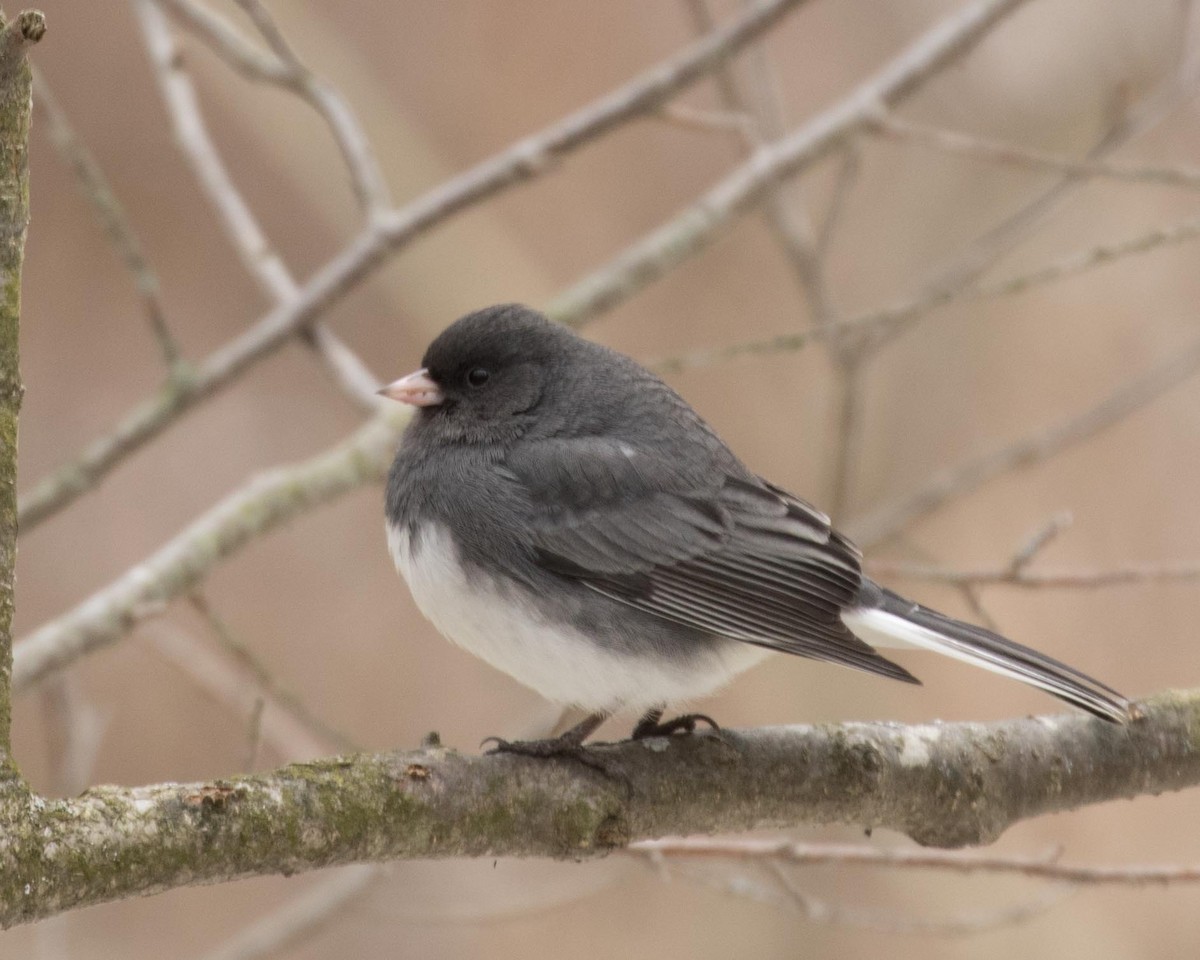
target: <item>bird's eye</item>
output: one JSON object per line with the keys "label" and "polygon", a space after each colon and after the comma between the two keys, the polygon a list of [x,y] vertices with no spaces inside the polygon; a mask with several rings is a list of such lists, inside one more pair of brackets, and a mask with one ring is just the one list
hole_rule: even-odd
{"label": "bird's eye", "polygon": [[485,384],[490,378],[490,374],[488,370],[481,367],[471,369],[467,376],[467,380],[470,386],[475,387],[479,387]]}

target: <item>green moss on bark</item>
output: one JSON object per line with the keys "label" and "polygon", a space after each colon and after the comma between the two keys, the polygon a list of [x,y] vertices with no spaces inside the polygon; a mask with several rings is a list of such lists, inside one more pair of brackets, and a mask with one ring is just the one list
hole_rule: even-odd
{"label": "green moss on bark", "polygon": [[40,41],[46,27],[41,13],[24,12],[10,23],[0,13],[0,766],[8,780],[17,777],[10,753],[12,642],[11,629],[14,609],[17,530],[16,493],[18,422],[22,391],[19,369],[19,329],[21,298],[21,276],[26,230],[29,218],[28,142],[31,117],[31,74],[23,53],[28,43]]}

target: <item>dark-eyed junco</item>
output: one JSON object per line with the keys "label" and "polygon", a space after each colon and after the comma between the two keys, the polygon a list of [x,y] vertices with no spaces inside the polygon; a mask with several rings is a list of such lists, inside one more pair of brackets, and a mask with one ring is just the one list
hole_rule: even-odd
{"label": "dark-eyed junco", "polygon": [[432,342],[419,370],[383,388],[382,395],[418,407],[391,469],[386,494],[387,533],[392,554],[420,609],[445,636],[552,700],[586,709],[593,715],[558,740],[515,745],[524,752],[548,753],[577,747],[610,713],[624,708],[645,712],[635,736],[668,732],[695,719],[661,724],[663,706],[708,694],[773,650],[830,661],[916,684],[917,679],[874,647],[912,647],[935,651],[1038,687],[1107,721],[1126,722],[1135,710],[1119,693],[1067,665],[991,632],[910,602],[862,575],[860,553],[819,510],[749,471],[688,404],[652,373],[622,354],[581,338],[525,306],[501,304],[462,317]]}

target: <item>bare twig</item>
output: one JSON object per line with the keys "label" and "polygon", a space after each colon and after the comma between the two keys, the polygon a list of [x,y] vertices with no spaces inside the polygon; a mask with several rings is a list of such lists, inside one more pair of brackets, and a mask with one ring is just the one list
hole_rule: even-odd
{"label": "bare twig", "polygon": [[183,55],[175,41],[166,18],[153,0],[136,0],[135,7],[180,149],[189,162],[209,201],[217,212],[248,272],[273,301],[282,303],[295,299],[298,291],[290,272],[261,229],[222,161],[204,123],[195,89],[184,67]]}
{"label": "bare twig", "polygon": [[108,721],[108,716],[89,701],[82,690],[76,671],[62,671],[40,690],[44,726],[47,732],[47,750],[53,773],[53,790],[56,795],[65,796],[77,794],[89,784]]}
{"label": "bare twig", "polygon": [[729,110],[721,111],[700,109],[683,104],[666,104],[655,113],[656,117],[664,121],[684,128],[738,135],[740,137],[743,130],[754,125],[754,119],[746,114]]}
{"label": "bare twig", "polygon": [[1004,586],[1032,589],[1094,589],[1125,585],[1200,581],[1200,564],[1150,565],[1131,565],[1099,570],[1069,571],[1032,571],[1023,568],[1015,571],[1010,568],[969,570],[932,566],[892,563],[872,562],[868,565],[876,574],[904,579],[932,581],[957,585],[988,586]]}
{"label": "bare twig", "polygon": [[84,195],[90,203],[117,254],[132,274],[152,331],[157,341],[168,370],[174,372],[181,360],[181,352],[169,328],[161,298],[158,277],[146,257],[123,208],[111,189],[98,164],[74,130],[44,76],[34,69],[34,101],[44,112],[52,142],[74,173]]}
{"label": "bare twig", "polygon": [[1062,511],[1054,516],[1030,535],[1027,539],[1015,552],[1007,567],[1014,575],[1027,567],[1036,557],[1043,550],[1073,523],[1073,515],[1068,511]]}
{"label": "bare twig", "polygon": [[[814,323],[820,327],[831,320],[820,260],[815,257],[813,231],[804,210],[797,183],[782,180],[767,190],[762,201],[768,225],[792,268]],[[714,79],[724,105],[733,115],[748,117],[750,122],[742,124],[738,129],[744,148],[750,154],[767,143],[779,140],[786,132],[782,103],[764,50],[759,46],[748,51],[743,58],[746,67],[747,82],[743,83],[729,64],[714,72]],[[697,30],[702,33],[712,30],[715,22],[708,0],[688,0],[687,5]]]}
{"label": "bare twig", "polygon": [[861,149],[857,142],[850,141],[842,148],[841,158],[831,196],[824,216],[816,232],[814,251],[816,255],[823,261],[827,256],[861,169]]}
{"label": "bare twig", "polygon": [[800,350],[839,331],[866,335],[882,333],[946,305],[1018,294],[1039,286],[1054,283],[1124,259],[1200,238],[1200,218],[1191,218],[1114,242],[1096,245],[1068,254],[1049,263],[1001,280],[975,285],[930,289],[915,298],[837,321],[834,328],[802,331],[691,352],[651,362],[655,369],[670,373],[709,366],[747,357]]}
{"label": "bare twig", "polygon": [[383,869],[375,865],[354,865],[343,869],[326,879],[320,881],[273,912],[260,918],[247,928],[235,934],[218,948],[204,955],[203,960],[264,960],[277,954],[304,938],[310,938],[357,899],[369,892],[383,876]]}
{"label": "bare twig", "polygon": [[265,699],[262,695],[255,697],[247,722],[247,754],[244,762],[240,769],[251,772],[257,769],[259,754],[263,738],[263,714],[266,703]]}
{"label": "bare twig", "polygon": [[197,365],[191,377],[170,387],[128,413],[112,433],[93,442],[73,461],[38,483],[20,505],[20,523],[26,532],[98,484],[109,471],[177,421],[181,415],[232,383],[243,371],[310,326],[328,308],[409,243],[457,213],[548,171],[556,160],[628,122],[653,111],[775,25],[783,16],[808,0],[760,0],[752,8],[678,54],[532,137],[522,140],[364,229],[302,287],[296,298],[271,310],[249,329]]}
{"label": "bare twig", "polygon": [[992,162],[1053,171],[1074,179],[1109,179],[1134,183],[1169,185],[1200,190],[1200,169],[1117,164],[1100,160],[1077,160],[995,140],[917,123],[889,115],[876,117],[874,130],[892,138],[926,143],[942,150],[975,156]]}
{"label": "bare twig", "polygon": [[1200,341],[1194,341],[1140,377],[1120,387],[1083,412],[1052,425],[1038,429],[1010,444],[935,475],[916,491],[880,509],[851,527],[860,545],[871,546],[890,536],[949,501],[966,495],[997,476],[1040,463],[1094,436],[1148,405],[1172,388],[1200,373]]}
{"label": "bare twig", "polygon": [[780,180],[796,174],[858,134],[882,107],[894,107],[913,94],[936,74],[963,56],[982,40],[997,23],[1029,0],[976,0],[939,23],[846,97],[779,142],[760,147],[745,163],[672,220],[635,243],[603,267],[582,280],[548,306],[550,315],[577,328],[621,303],[716,240],[733,220],[762,200]]}
{"label": "bare twig", "polygon": [[[279,253],[272,246],[234,182],[207,130],[195,90],[165,17],[152,0],[140,0],[136,6],[179,146],[250,274],[271,300],[283,306],[300,298],[300,289]],[[318,321],[312,322],[304,339],[326,366],[336,383],[363,410],[371,414],[377,409],[379,400],[375,393],[378,382],[361,360]]]}
{"label": "bare twig", "polygon": [[987,910],[965,911],[942,917],[926,917],[828,901],[802,891],[777,860],[765,860],[763,864],[795,905],[812,921],[888,933],[951,936],[970,936],[1000,927],[1018,924],[1052,908],[1073,892],[1068,889],[1052,890],[1030,900]]}
{"label": "bare twig", "polygon": [[207,6],[193,0],[160,0],[182,23],[198,35],[229,64],[250,79],[270,83],[292,92],[308,103],[322,118],[330,130],[350,174],[352,187],[361,206],[370,217],[381,216],[392,208],[386,181],[363,130],[351,108],[332,85],[312,72],[296,54],[265,7],[256,0],[237,0],[275,55],[265,54],[242,36],[239,31]]}
{"label": "bare twig", "polygon": [[1052,881],[1092,885],[1162,885],[1200,882],[1200,865],[1173,865],[1094,866],[1066,864],[1059,861],[1061,851],[1056,850],[1045,856],[1031,857],[996,855],[933,849],[889,848],[834,844],[812,844],[781,840],[750,838],[693,838],[642,841],[629,846],[630,854],[668,859],[769,860],[796,866],[863,866],[904,869],[926,869],[967,874],[1016,875]]}
{"label": "bare twig", "polygon": [[281,684],[269,669],[253,651],[235,635],[229,624],[215,611],[203,592],[196,591],[191,594],[191,604],[207,622],[213,635],[224,649],[253,679],[255,683],[272,702],[340,752],[360,752],[363,747],[316,715],[299,696]]}
{"label": "bare twig", "polygon": [[[177,669],[208,698],[234,715],[241,717],[253,713],[255,702],[262,698],[260,689],[247,674],[246,670],[224,653],[218,653],[190,632],[164,620],[148,625],[143,631],[158,656]],[[268,704],[262,716],[261,729],[262,745],[281,761],[306,760],[339,752],[338,742],[328,739],[310,725],[292,714]]]}

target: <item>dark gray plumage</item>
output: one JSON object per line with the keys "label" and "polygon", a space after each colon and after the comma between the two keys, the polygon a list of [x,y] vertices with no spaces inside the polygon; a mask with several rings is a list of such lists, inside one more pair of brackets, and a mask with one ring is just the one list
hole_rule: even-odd
{"label": "dark gray plumage", "polygon": [[419,405],[388,478],[386,509],[392,551],[422,610],[446,635],[556,701],[573,703],[599,714],[625,708],[652,710],[669,701],[707,693],[756,659],[753,650],[765,648],[843,664],[910,683],[916,678],[861,639],[932,649],[1023,680],[1110,721],[1129,719],[1131,706],[1120,694],[1061,663],[985,630],[910,603],[863,577],[858,550],[832,528],[824,513],[750,472],[682,398],[649,371],[613,350],[585,340],[524,307],[509,304],[480,310],[453,323],[428,349],[421,370],[380,392]]}

